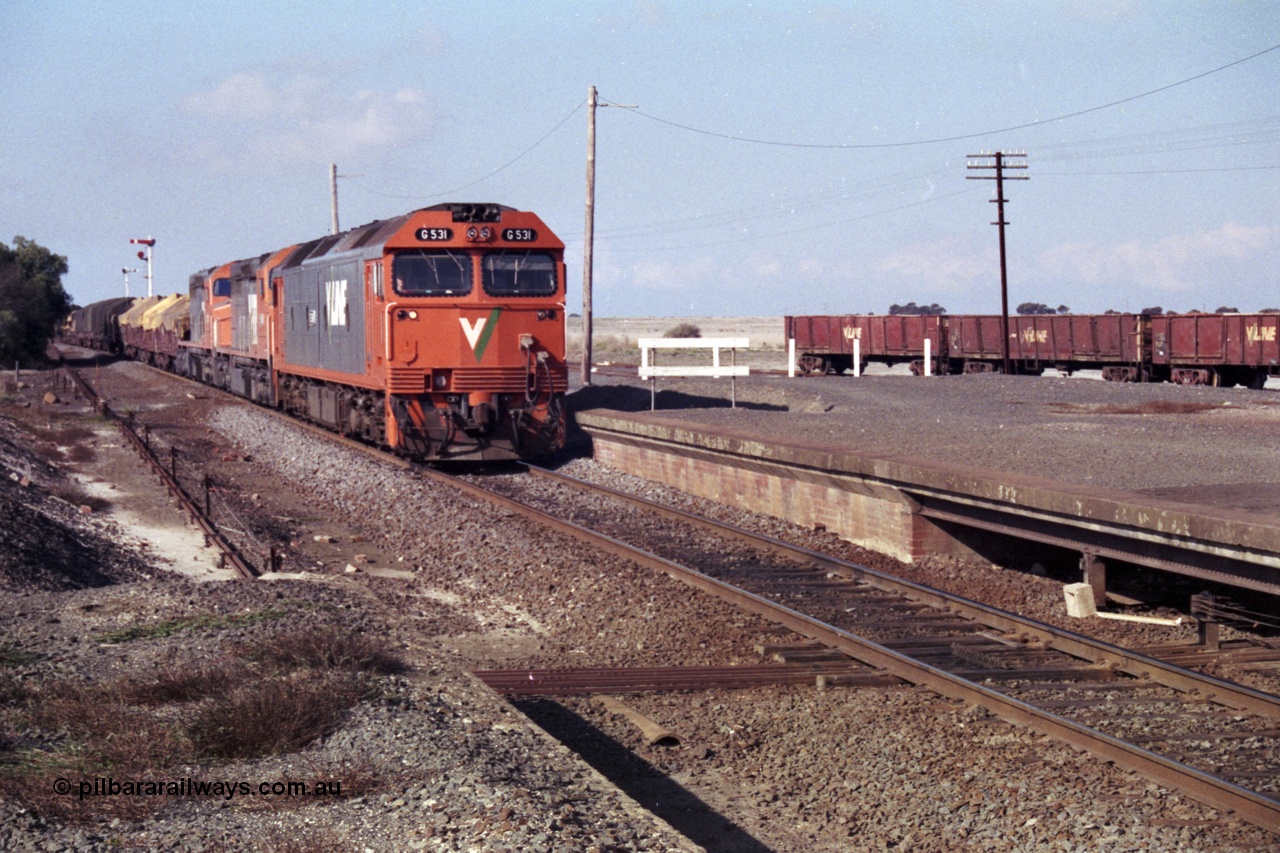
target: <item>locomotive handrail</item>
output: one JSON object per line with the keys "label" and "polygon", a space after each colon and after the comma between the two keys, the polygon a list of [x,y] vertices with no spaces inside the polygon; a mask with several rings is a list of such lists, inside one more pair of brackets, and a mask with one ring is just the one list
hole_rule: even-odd
{"label": "locomotive handrail", "polygon": [[391,318],[391,312],[399,307],[399,302],[389,302],[384,309],[384,342],[385,364],[389,370],[392,360],[392,355],[393,351],[391,329],[392,329]]}

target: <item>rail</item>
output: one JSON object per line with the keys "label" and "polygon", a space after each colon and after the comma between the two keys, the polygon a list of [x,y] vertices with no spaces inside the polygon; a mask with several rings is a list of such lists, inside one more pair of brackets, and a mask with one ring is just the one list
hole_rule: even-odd
{"label": "rail", "polygon": [[[871,666],[942,695],[979,705],[1012,724],[1026,727],[1139,772],[1151,780],[1182,791],[1209,805],[1235,812],[1240,818],[1280,834],[1280,801],[1097,730],[896,649],[823,622],[790,607],[575,524],[499,495],[485,498],[545,522],[584,541],[588,541],[764,617]],[[758,537],[761,548],[773,553],[790,553],[881,589],[899,589],[954,615],[968,610],[970,617],[1009,634],[1034,631],[1046,638],[1048,646],[1089,663],[1089,672],[1123,672],[1141,684],[1159,684],[1203,701],[1273,719],[1279,711],[1275,696],[1181,668],[1153,658],[886,575],[873,570],[765,537]],[[715,522],[710,522],[735,538],[751,540],[757,535]],[[554,472],[531,468],[540,476],[566,481],[574,480]],[[625,494],[623,498],[639,506],[653,503]],[[613,491],[577,481],[569,484],[606,492]],[[657,511],[675,516],[681,511],[661,506]]]}
{"label": "rail", "polygon": [[[943,695],[982,706],[995,715],[1103,757],[1280,835],[1280,799],[1239,785],[1138,746],[1144,739],[1120,740],[1048,710],[1055,702],[1039,707],[972,679],[1017,678],[1016,670],[979,670],[966,677],[906,652],[901,643],[879,643],[824,622],[788,606],[503,495],[423,466],[394,460],[425,478],[438,480],[458,490],[540,522],[546,526],[636,562],[762,616],[879,670],[879,676],[895,676]],[[1083,674],[1104,681],[1124,672],[1138,687],[1157,684],[1186,694],[1195,702],[1273,718],[1280,715],[1276,697],[1212,677],[1203,676],[1126,649],[1122,649],[973,602],[883,575],[868,568],[720,524],[726,534],[740,538],[757,538],[765,551],[799,553],[827,571],[823,576],[863,582],[877,589],[888,583],[911,589],[915,599],[945,612],[932,619],[970,618],[1012,636],[1034,628],[1049,641],[1044,644],[1078,659],[1067,676]],[[387,453],[346,442],[372,456],[393,460]],[[585,673],[565,676],[574,682],[589,674]],[[632,496],[625,496],[636,504],[652,504]],[[925,619],[914,624],[923,628],[933,624]],[[573,480],[552,473],[555,479]]]}
{"label": "rail", "polygon": [[[640,379],[650,379],[651,395],[651,410],[656,409],[656,380],[657,376],[731,378],[731,406],[736,407],[736,377],[749,375],[749,366],[736,364],[736,350],[749,348],[749,338],[641,338],[638,342],[641,352]],[[711,349],[712,365],[656,365],[656,352],[660,349],[691,349]],[[731,365],[721,365],[721,350],[730,350]]]}
{"label": "rail", "polygon": [[[256,578],[259,573],[224,536],[206,512],[202,512],[195,500],[184,490],[177,478],[175,465],[176,454],[172,452],[168,469],[151,450],[149,436],[140,436],[131,422],[131,418],[122,417],[105,402],[79,373],[69,366],[62,368],[99,413],[114,423],[142,458],[149,464],[165,485],[168,491],[204,533],[206,542],[217,547],[220,552],[220,562],[230,565],[239,576],[246,579]],[[205,502],[207,508],[209,497],[206,491]]]}

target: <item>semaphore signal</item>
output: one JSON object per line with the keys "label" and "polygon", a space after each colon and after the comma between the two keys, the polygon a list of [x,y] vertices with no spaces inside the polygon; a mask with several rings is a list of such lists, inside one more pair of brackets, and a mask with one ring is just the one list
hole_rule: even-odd
{"label": "semaphore signal", "polygon": [[153,296],[152,254],[152,250],[156,242],[154,238],[149,237],[145,238],[135,238],[130,240],[130,244],[140,245],[146,248],[137,252],[137,256],[140,260],[144,260],[146,264],[146,271],[145,276],[147,283],[147,297]]}

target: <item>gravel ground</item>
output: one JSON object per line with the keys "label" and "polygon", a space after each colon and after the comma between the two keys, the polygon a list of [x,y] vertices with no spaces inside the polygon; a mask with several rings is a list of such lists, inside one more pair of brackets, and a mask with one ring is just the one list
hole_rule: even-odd
{"label": "gravel ground", "polygon": [[[17,769],[77,737],[74,720],[59,728],[33,724],[24,708],[62,695],[70,686],[103,688],[107,711],[136,712],[111,700],[109,689],[235,656],[245,648],[332,629],[375,639],[404,662],[405,672],[379,678],[375,696],[356,705],[333,733],[304,749],[257,760],[163,766],[143,777],[149,780],[315,781],[346,782],[337,798],[167,797],[140,806],[123,796],[78,800],[80,781],[111,777],[111,766],[61,768],[57,772],[73,783],[71,796],[55,797],[52,775],[35,792],[7,787],[0,803],[0,848],[20,850],[111,850],[125,846],[154,849],[583,851],[692,850],[694,845],[637,806],[466,673],[470,660],[455,649],[504,649],[511,633],[536,644],[518,607],[476,592],[494,564],[483,552],[494,520],[478,518],[474,502],[410,483],[391,528],[403,531],[406,561],[417,561],[422,583],[376,576],[377,564],[353,578],[340,568],[377,543],[336,540],[323,508],[336,500],[352,501],[354,521],[368,518],[369,496],[403,480],[402,472],[340,453],[294,430],[289,437],[294,446],[275,459],[264,442],[280,442],[280,424],[244,411],[240,442],[262,450],[274,468],[256,467],[309,516],[288,518],[296,537],[290,563],[312,567],[311,580],[246,583],[195,582],[173,574],[89,589],[73,578],[51,593],[30,582],[0,592],[8,618],[0,632],[0,761]],[[175,404],[170,400],[149,410],[203,433],[203,417],[219,409],[204,399]],[[218,462],[226,499],[253,507],[251,497],[234,491],[244,457],[205,453],[207,462]],[[124,401],[137,367],[123,364],[118,376],[98,378],[115,402]],[[362,465],[367,476],[352,493],[329,487],[326,474],[348,484]],[[326,530],[322,543],[303,535],[311,522]],[[156,711],[155,725],[186,709],[174,706]],[[422,537],[421,518],[435,521],[430,537]],[[150,555],[135,547],[132,557],[144,564]],[[454,557],[472,548],[476,559]],[[271,518],[278,505],[258,509]]]}
{"label": "gravel ground", "polygon": [[[175,775],[249,780],[345,778],[354,795],[321,804],[179,799],[149,817],[125,816],[76,823],[6,798],[0,804],[0,844],[10,849],[104,850],[129,845],[153,849],[679,850],[698,845],[710,850],[1276,850],[1275,838],[1132,776],[915,689],[817,691],[797,688],[632,697],[625,700],[681,734],[681,748],[646,747],[628,724],[587,700],[522,704],[521,709],[566,740],[579,757],[522,724],[522,717],[464,673],[482,667],[757,662],[754,643],[772,635],[756,620],[624,562],[590,551],[395,469],[329,446],[246,407],[159,396],[127,369],[109,378],[114,397],[151,395],[146,421],[181,426],[252,533],[287,550],[286,569],[310,580],[201,584],[170,576],[65,592],[25,589],[4,593],[5,684],[45,692],[61,681],[95,684],[234,654],[248,645],[332,628],[376,639],[408,665],[404,672],[379,677],[377,695],[357,704],[335,731],[308,747],[261,760],[177,766]],[[931,566],[936,576],[1004,606],[1061,604],[1060,584],[947,561]],[[17,714],[22,691],[4,692],[5,753],[59,742],[59,733],[35,728]],[[103,634],[197,616],[210,619],[174,633],[107,644]],[[588,763],[616,777],[659,821],[645,814],[588,768]],[[612,473],[581,459],[570,472],[622,481]],[[609,396],[633,400],[634,388],[584,393],[579,405]],[[754,523],[792,538],[813,536],[765,518]]]}

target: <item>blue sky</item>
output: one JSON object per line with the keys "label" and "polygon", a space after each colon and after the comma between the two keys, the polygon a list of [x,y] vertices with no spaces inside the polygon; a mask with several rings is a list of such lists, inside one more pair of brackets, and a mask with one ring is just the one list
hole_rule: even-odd
{"label": "blue sky", "polygon": [[1029,181],[1006,184],[1010,299],[1090,311],[1280,307],[1280,95],[1280,43],[1280,3],[1080,0],[1001,2],[605,2],[443,3],[37,2],[7,0],[0,8],[0,242],[21,234],[69,258],[67,288],[81,304],[123,293],[122,267],[138,265],[129,238],[154,236],[156,292],[184,291],[191,272],[323,235],[330,227],[328,163],[338,163],[341,222],[346,228],[443,201],[495,201],[537,212],[568,244],[571,310],[580,306],[588,85],[614,106],[598,111],[594,294],[597,316],[708,316],[885,311],[894,302],[940,303],[953,313],[999,311],[999,269],[992,182],[966,180],[966,154],[1002,149],[1026,151]]}

